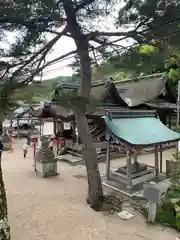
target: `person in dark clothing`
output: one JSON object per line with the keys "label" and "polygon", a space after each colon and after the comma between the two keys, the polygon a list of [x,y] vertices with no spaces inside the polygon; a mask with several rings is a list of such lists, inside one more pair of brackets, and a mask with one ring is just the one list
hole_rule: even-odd
{"label": "person in dark clothing", "polygon": [[2,141],[0,139],[0,158],[1,160],[2,152],[4,147]]}

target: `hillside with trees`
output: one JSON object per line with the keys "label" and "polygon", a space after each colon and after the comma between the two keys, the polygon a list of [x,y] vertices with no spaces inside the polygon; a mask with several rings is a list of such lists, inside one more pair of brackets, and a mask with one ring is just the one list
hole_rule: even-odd
{"label": "hillside with trees", "polygon": [[38,103],[42,100],[50,100],[54,89],[57,85],[63,82],[67,82],[71,81],[72,77],[66,76],[60,76],[58,77],[46,80],[39,82],[33,82],[31,83],[27,86],[23,88],[23,91],[20,89],[15,90],[14,94],[14,98],[17,100],[21,100],[25,102],[26,103]]}

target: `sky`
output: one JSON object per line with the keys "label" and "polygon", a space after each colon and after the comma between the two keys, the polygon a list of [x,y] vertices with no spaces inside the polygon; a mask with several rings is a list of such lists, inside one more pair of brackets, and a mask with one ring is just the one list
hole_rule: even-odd
{"label": "sky", "polygon": [[[50,66],[45,69],[43,73],[44,77],[43,75],[43,80],[56,77],[60,75],[67,76],[71,76],[73,72],[71,68],[67,66],[73,61],[73,58],[69,58],[66,60],[64,60]],[[54,46],[52,51],[47,57],[47,62],[58,57],[67,53],[71,51],[76,50],[76,47],[73,40],[71,38],[67,37],[62,37]]]}
{"label": "sky", "polygon": [[[43,80],[56,77],[60,75],[71,76],[73,72],[71,68],[67,66],[75,59],[72,57],[68,57],[67,60],[64,60],[46,68],[43,73],[44,77],[43,75]],[[76,50],[76,47],[74,42],[73,39],[64,36],[64,37],[61,38],[54,47],[52,52],[48,55],[47,60],[49,61],[62,55],[74,50]],[[102,32],[103,31],[115,31],[116,33],[117,29],[115,27],[111,18],[107,18],[106,21],[103,19],[101,19]],[[119,44],[125,47],[130,45],[132,44],[132,40],[128,40],[130,39],[119,42]],[[112,40],[118,38],[111,38]]]}
{"label": "sky", "polygon": [[[71,57],[66,60],[61,61],[46,68],[43,72],[43,80],[54,78],[61,75],[62,76],[71,76],[73,72],[71,68],[68,65],[74,60]],[[48,55],[46,60],[47,62],[58,57],[71,51],[76,50],[76,47],[74,42],[71,38],[63,36],[54,46],[53,49]],[[96,25],[96,29],[100,31],[117,31],[114,24],[114,17],[117,17],[117,9],[119,9],[119,6],[114,6],[114,8],[111,14],[108,18],[104,19],[105,18],[100,18],[92,23],[95,27]],[[11,43],[15,41],[15,34],[11,33],[7,33],[7,41]],[[132,44],[132,41],[121,41],[120,44],[124,46],[128,46],[128,45]],[[52,39],[52,35],[50,34],[47,36],[49,40]],[[8,42],[3,43],[6,45],[7,43]],[[35,78],[38,79],[38,77]]]}

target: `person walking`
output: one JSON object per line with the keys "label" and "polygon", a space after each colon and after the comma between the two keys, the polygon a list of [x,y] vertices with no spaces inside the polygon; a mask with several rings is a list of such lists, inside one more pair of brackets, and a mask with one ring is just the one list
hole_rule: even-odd
{"label": "person walking", "polygon": [[29,137],[25,137],[25,140],[23,146],[23,154],[24,158],[26,158],[28,150],[29,144],[30,146],[30,141]]}

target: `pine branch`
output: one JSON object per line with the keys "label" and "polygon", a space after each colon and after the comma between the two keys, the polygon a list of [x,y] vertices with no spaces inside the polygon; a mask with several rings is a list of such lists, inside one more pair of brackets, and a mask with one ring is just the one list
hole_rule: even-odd
{"label": "pine branch", "polygon": [[72,51],[68,53],[64,54],[59,57],[52,60],[48,62],[41,67],[37,68],[31,75],[32,76],[29,76],[24,80],[20,82],[13,84],[15,85],[11,88],[15,89],[17,88],[21,88],[25,85],[26,85],[32,81],[34,77],[44,69],[49,66],[52,65],[52,64],[64,59],[65,58],[69,56],[77,53],[77,51],[75,50],[73,51]]}
{"label": "pine branch", "polygon": [[137,33],[135,31],[123,32],[103,32],[96,31],[92,32],[88,34],[87,35],[88,39],[91,40],[96,39],[98,37],[112,37],[116,36],[119,37],[117,36],[128,37],[135,37]]}
{"label": "pine branch", "polygon": [[60,38],[60,37],[64,35],[64,34],[67,30],[66,26],[62,31],[61,34],[62,35],[59,35],[54,38],[47,44],[36,53],[29,59],[19,68],[14,72],[11,78],[11,79],[18,75],[23,69],[41,54],[45,51],[49,51],[53,46]]}
{"label": "pine branch", "polygon": [[82,0],[75,8],[75,10],[76,12],[80,10],[93,3],[94,2],[96,1],[94,0]]}

